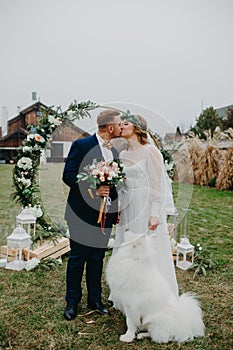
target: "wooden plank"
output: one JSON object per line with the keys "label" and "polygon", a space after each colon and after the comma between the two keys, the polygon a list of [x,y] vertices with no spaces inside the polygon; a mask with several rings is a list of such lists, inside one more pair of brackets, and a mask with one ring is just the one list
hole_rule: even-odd
{"label": "wooden plank", "polygon": [[176,254],[177,248],[175,247],[172,249],[173,261],[176,262]]}
{"label": "wooden plank", "polygon": [[[30,249],[30,253],[29,257],[30,259],[34,257],[35,257],[40,260],[47,257],[50,257],[55,253],[63,249],[64,248],[66,248],[66,252],[70,250],[69,243],[69,239],[64,237],[62,237],[55,243],[52,242],[48,240],[43,243],[42,245],[38,245],[31,250]],[[28,251],[27,249],[23,249],[24,259],[26,260],[28,255]],[[62,254],[58,254],[59,257]]]}
{"label": "wooden plank", "polygon": [[10,262],[14,260],[16,258],[13,256],[9,256],[9,254],[7,259],[7,256],[8,255],[3,254],[2,253],[1,258],[4,258],[8,260],[6,261]]}
{"label": "wooden plank", "polygon": [[58,258],[62,256],[64,254],[65,254],[70,251],[70,246],[67,246],[51,255],[48,257],[54,258]]}
{"label": "wooden plank", "polygon": [[[0,249],[0,255],[5,255],[6,257],[7,253],[7,246],[5,245],[3,246],[1,246]],[[8,251],[8,256],[10,257],[14,257],[15,255],[15,250],[14,248],[10,248]]]}
{"label": "wooden plank", "polygon": [[[70,251],[69,239],[64,237],[63,237],[59,239],[58,239],[56,243],[51,242],[50,240],[46,240],[43,244],[37,243],[35,247],[30,250],[29,260],[30,259],[34,257],[38,258],[40,260],[47,257],[57,258]],[[14,260],[15,254],[15,248],[14,250],[13,248],[8,250],[8,261],[10,261]],[[7,258],[7,246],[0,246],[0,252],[2,257]],[[28,260],[28,249],[24,248],[26,249],[23,249],[23,256],[24,260]]]}

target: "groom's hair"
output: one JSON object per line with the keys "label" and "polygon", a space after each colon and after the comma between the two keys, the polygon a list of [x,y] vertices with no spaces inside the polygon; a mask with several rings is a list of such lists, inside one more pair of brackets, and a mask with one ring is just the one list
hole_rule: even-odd
{"label": "groom's hair", "polygon": [[115,122],[115,117],[120,115],[120,112],[116,110],[113,110],[109,109],[101,112],[97,117],[97,123],[99,130],[102,130],[106,128],[107,126],[107,125],[111,124]]}

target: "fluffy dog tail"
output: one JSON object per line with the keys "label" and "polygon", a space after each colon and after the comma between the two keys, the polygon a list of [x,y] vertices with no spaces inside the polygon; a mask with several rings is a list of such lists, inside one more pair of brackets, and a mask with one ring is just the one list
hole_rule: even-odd
{"label": "fluffy dog tail", "polygon": [[183,293],[178,299],[174,300],[167,306],[166,310],[161,311],[156,314],[152,322],[148,320],[147,325],[148,330],[152,339],[156,342],[161,343],[166,343],[170,341],[174,340],[180,343],[191,340],[195,337],[204,336],[204,324],[202,318],[202,311],[200,307],[199,302],[195,296],[190,293]]}

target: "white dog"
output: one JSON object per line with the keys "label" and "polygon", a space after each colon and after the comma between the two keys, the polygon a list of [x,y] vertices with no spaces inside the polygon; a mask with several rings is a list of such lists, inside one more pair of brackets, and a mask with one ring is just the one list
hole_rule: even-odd
{"label": "white dog", "polygon": [[156,235],[137,235],[127,232],[127,240],[120,247],[116,253],[110,257],[106,270],[106,278],[111,290],[111,296],[115,307],[123,312],[126,316],[127,332],[120,336],[120,340],[126,342],[131,342],[136,338],[141,339],[145,336],[150,336],[154,342],[165,343],[174,340],[181,342],[191,340],[196,336],[204,336],[204,325],[202,319],[202,312],[198,302],[191,294],[183,294],[179,297],[175,295],[166,281],[156,267],[155,260],[155,253],[154,244],[156,239]]}

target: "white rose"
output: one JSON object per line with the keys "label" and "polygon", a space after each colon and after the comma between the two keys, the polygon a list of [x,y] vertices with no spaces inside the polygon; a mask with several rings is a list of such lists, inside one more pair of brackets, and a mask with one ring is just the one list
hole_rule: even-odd
{"label": "white rose", "polygon": [[57,117],[57,118],[52,115],[49,115],[48,120],[49,123],[53,125],[52,126],[56,125],[57,126],[61,124],[62,122],[61,118],[59,117]]}
{"label": "white rose", "polygon": [[18,167],[23,169],[26,170],[31,169],[32,167],[32,160],[30,158],[26,157],[23,157],[19,159],[17,163],[17,165]]}
{"label": "white rose", "polygon": [[27,136],[27,141],[31,141],[30,140],[35,138],[35,134],[30,134],[28,135]]}

